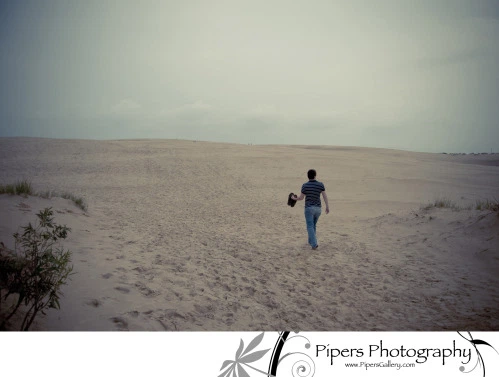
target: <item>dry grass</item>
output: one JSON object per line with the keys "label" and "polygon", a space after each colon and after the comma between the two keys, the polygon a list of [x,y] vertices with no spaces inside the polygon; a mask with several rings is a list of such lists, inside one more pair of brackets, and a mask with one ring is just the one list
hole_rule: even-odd
{"label": "dry grass", "polygon": [[76,196],[70,193],[59,193],[51,191],[39,192],[35,192],[30,181],[25,179],[17,181],[15,184],[0,185],[0,194],[5,194],[26,196],[30,195],[45,198],[60,197],[71,200],[78,207],[84,211],[87,211],[88,207],[84,199],[84,198]]}

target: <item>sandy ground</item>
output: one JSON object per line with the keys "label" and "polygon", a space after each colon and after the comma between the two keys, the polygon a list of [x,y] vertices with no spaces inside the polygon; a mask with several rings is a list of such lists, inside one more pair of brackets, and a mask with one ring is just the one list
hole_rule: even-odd
{"label": "sandy ground", "polygon": [[[40,208],[53,207],[56,222],[73,228],[64,246],[72,251],[75,274],[65,288],[60,311],[52,310],[35,322],[34,330],[284,330],[499,330],[499,217],[497,212],[472,210],[426,209],[422,206],[443,197],[464,206],[480,199],[499,199],[499,155],[460,156],[362,148],[299,146],[260,146],[169,140],[96,141],[7,138],[0,139],[0,184],[8,184],[24,178],[31,180],[36,191],[66,191],[85,198],[89,207],[86,213],[66,199],[0,195],[0,240],[12,248],[12,234],[35,217]],[[288,192],[299,192],[308,168],[315,168],[328,193],[332,213],[322,215],[318,224],[319,249],[312,251],[307,243],[302,201],[293,208],[286,205]]]}

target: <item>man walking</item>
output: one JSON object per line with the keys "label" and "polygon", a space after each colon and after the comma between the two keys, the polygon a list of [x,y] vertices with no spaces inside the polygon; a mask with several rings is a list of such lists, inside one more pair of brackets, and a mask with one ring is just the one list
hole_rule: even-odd
{"label": "man walking", "polygon": [[316,232],[316,226],[318,219],[321,214],[321,204],[320,193],[323,196],[326,207],[326,214],[329,214],[329,206],[324,184],[316,180],[316,171],[312,169],[307,172],[307,174],[309,181],[302,185],[300,196],[294,196],[293,199],[298,201],[305,199],[305,217],[308,235],[308,242],[311,246],[313,250],[317,249],[318,247]]}

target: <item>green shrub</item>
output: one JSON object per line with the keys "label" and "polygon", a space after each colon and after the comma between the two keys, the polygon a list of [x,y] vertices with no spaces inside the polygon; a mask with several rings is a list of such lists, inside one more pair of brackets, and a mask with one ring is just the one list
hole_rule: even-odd
{"label": "green shrub", "polygon": [[75,205],[84,211],[88,210],[87,209],[87,205],[84,199],[80,197],[76,197],[75,195],[67,193],[64,193],[60,195],[62,198],[72,200]]}
{"label": "green shrub", "polygon": [[27,180],[20,180],[15,183],[16,184],[0,185],[0,194],[23,195],[32,195],[33,191],[31,183]]}
{"label": "green shrub", "polygon": [[22,180],[17,182],[16,181],[15,190],[17,195],[29,195],[33,194],[33,190],[32,187],[31,182],[30,182],[26,180]]}
{"label": "green shrub", "polygon": [[0,185],[0,194],[10,194],[14,195],[15,194],[15,190],[13,185]]}
{"label": "green shrub", "polygon": [[58,241],[67,237],[70,227],[54,224],[52,208],[47,208],[37,213],[38,223],[34,227],[31,223],[22,228],[23,232],[14,234],[15,244],[15,250],[10,250],[5,247],[0,248],[0,314],[2,314],[2,303],[7,302],[8,296],[17,297],[13,305],[6,310],[3,320],[0,324],[0,328],[5,328],[7,323],[23,304],[26,310],[19,330],[28,330],[38,313],[46,314],[45,310],[52,308],[60,309],[59,300],[62,294],[60,290],[72,273],[73,268],[70,264],[71,258],[71,252],[58,246]]}
{"label": "green shrub", "polygon": [[442,208],[459,209],[459,208],[454,202],[449,199],[439,199],[435,201],[434,206],[434,207],[438,208]]}
{"label": "green shrub", "polygon": [[420,207],[425,210],[428,210],[432,208],[448,208],[454,210],[470,210],[474,209],[479,210],[487,210],[499,212],[499,201],[495,199],[493,200],[485,199],[487,200],[476,200],[475,205],[461,206],[457,205],[457,204],[449,199],[438,199],[431,203],[425,206]]}
{"label": "green shrub", "polygon": [[53,197],[60,197],[71,200],[75,205],[81,209],[86,212],[88,207],[85,201],[82,197],[78,197],[72,194],[68,193],[64,193],[60,194],[49,190],[42,192],[34,192],[30,181],[26,180],[22,180],[12,184],[4,185],[0,185],[0,194],[23,195],[25,196],[30,195],[36,196],[47,199]]}
{"label": "green shrub", "polygon": [[487,199],[488,200],[477,200],[475,204],[475,209],[480,210],[487,210],[499,212],[499,201],[495,199],[491,200]]}
{"label": "green shrub", "polygon": [[432,208],[450,208],[456,210],[460,208],[454,203],[454,202],[449,199],[448,199],[442,198],[444,199],[438,199],[436,200],[432,203],[430,203],[422,208],[426,210],[428,210]]}

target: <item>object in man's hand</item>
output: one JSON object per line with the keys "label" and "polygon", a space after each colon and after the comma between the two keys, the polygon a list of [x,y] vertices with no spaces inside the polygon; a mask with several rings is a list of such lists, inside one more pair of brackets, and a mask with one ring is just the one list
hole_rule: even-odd
{"label": "object in man's hand", "polygon": [[292,207],[296,204],[296,200],[293,199],[294,193],[290,193],[288,197],[288,200],[287,204]]}

